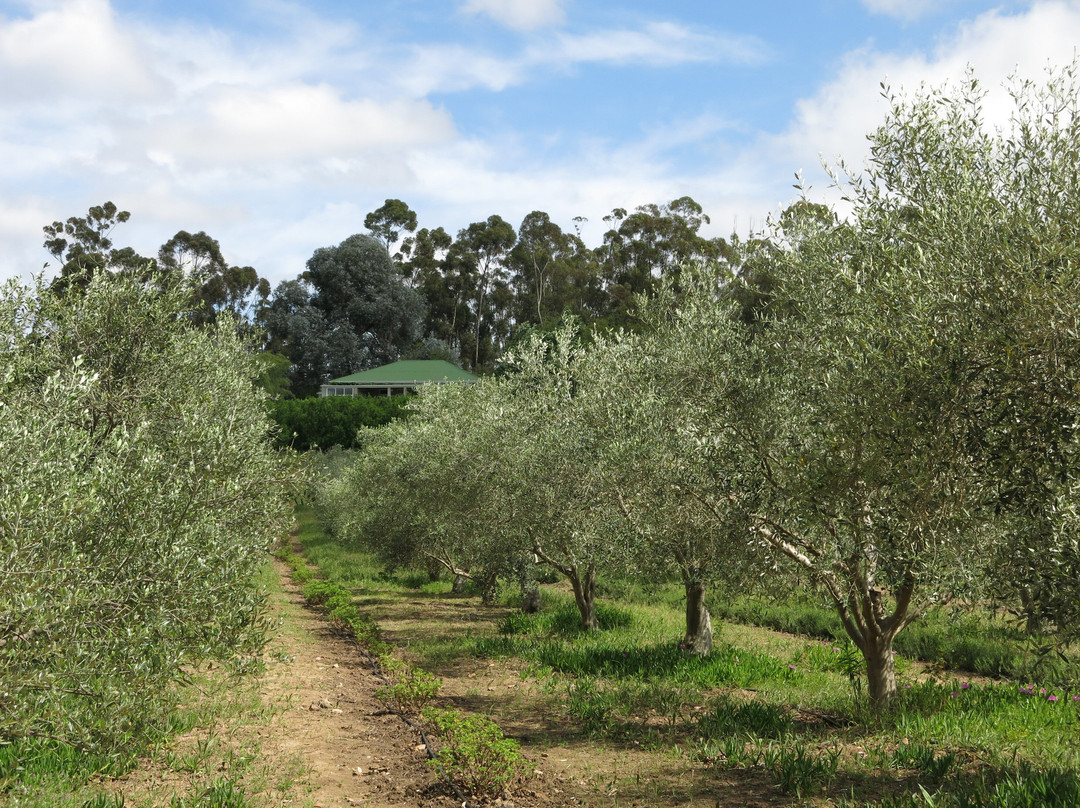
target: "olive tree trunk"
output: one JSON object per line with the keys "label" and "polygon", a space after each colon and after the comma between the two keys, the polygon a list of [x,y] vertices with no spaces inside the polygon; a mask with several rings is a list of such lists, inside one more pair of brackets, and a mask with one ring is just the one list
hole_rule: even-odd
{"label": "olive tree trunk", "polygon": [[536,581],[527,581],[522,586],[522,611],[527,614],[531,614],[538,613],[541,609],[541,596],[539,587]]}
{"label": "olive tree trunk", "polygon": [[848,635],[859,649],[865,661],[870,707],[876,711],[884,711],[894,706],[898,694],[893,646],[895,636],[918,614],[910,609],[911,598],[914,590],[914,583],[910,581],[893,592],[894,606],[890,613],[885,608],[886,591],[864,583],[860,591],[852,593],[845,599],[832,596],[840,618]]}
{"label": "olive tree trunk", "polygon": [[689,652],[703,656],[708,655],[712,649],[713,640],[710,614],[705,603],[706,586],[701,580],[685,580],[684,585],[686,597],[686,631],[683,643]]}
{"label": "olive tree trunk", "polygon": [[567,575],[573,588],[575,599],[581,618],[581,629],[588,631],[595,631],[599,629],[595,606],[595,569],[593,565],[589,564],[583,574],[576,565],[567,568]]}
{"label": "olive tree trunk", "polygon": [[776,548],[811,572],[823,586],[832,601],[848,636],[860,651],[865,662],[870,707],[876,711],[884,711],[894,706],[898,694],[893,649],[893,642],[898,633],[924,610],[929,601],[918,608],[911,608],[916,582],[916,572],[909,570],[899,586],[890,591],[876,583],[876,553],[871,543],[860,560],[837,569],[820,568],[812,557],[788,540],[792,533],[781,534],[771,523],[758,525],[757,532]]}
{"label": "olive tree trunk", "polygon": [[553,567],[569,580],[573,589],[576,604],[581,617],[581,626],[584,631],[595,631],[599,629],[595,606],[595,564],[590,562],[582,569],[576,561],[562,563],[547,554],[537,540],[533,536],[533,551],[537,559]]}

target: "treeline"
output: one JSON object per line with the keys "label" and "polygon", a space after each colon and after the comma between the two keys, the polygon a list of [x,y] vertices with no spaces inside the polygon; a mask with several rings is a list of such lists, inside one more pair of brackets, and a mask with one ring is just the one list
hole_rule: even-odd
{"label": "treeline", "polygon": [[189,317],[195,323],[211,323],[225,311],[258,328],[263,350],[286,359],[287,388],[276,378],[272,386],[277,395],[311,396],[328,380],[402,358],[447,359],[474,370],[490,370],[507,346],[531,330],[549,328],[566,312],[593,328],[636,327],[633,301],[688,261],[728,261],[734,251],[726,239],[705,237],[699,232],[710,220],[696,201],[686,196],[664,204],[643,205],[632,211],[618,208],[603,218],[608,227],[600,245],[587,246],[579,235],[580,216],[567,231],[542,211],[530,212],[517,227],[494,214],[452,234],[441,227],[419,227],[416,214],[403,201],[391,199],[364,218],[365,231],[316,251],[298,276],[274,288],[251,267],[228,266],[217,241],[204,232],[179,231],[151,258],[114,246],[112,232],[132,215],[109,202],[89,209],[89,214],[45,227],[45,247],[59,263],[56,289],[79,285],[103,270],[165,285],[183,283],[194,290]]}
{"label": "treeline", "polygon": [[844,222],[815,205],[795,204],[762,238],[743,246],[737,263],[718,259],[662,273],[650,294],[635,297],[639,330],[592,332],[574,318],[507,351],[499,374],[472,385],[423,390],[409,417],[368,433],[356,462],[323,493],[323,518],[342,540],[363,542],[389,564],[439,565],[490,592],[499,580],[518,581],[529,598],[540,565],[551,567],[570,581],[584,629],[596,629],[596,577],[606,571],[683,582],[686,594],[686,647],[702,655],[712,648],[706,593],[716,585],[738,590],[771,581],[811,584],[828,600],[865,662],[871,702],[885,709],[897,696],[892,644],[900,631],[935,604],[996,601],[1023,613],[1040,636],[1074,637],[1080,599],[1080,493],[1076,479],[1080,404],[1080,177],[1075,170],[1080,124],[1076,88],[1066,74],[1018,93],[1011,130],[991,131],[982,118],[982,95],[973,81],[954,95],[934,90],[911,99],[894,98],[890,115],[871,136],[871,161],[863,174],[841,178],[853,212]]}
{"label": "treeline", "polygon": [[419,228],[416,214],[403,202],[392,198],[365,218],[366,235],[354,235],[337,246],[317,250],[298,279],[282,282],[260,311],[258,320],[268,333],[268,349],[289,357],[292,388],[299,396],[312,393],[328,379],[404,357],[448,359],[473,370],[489,370],[508,345],[532,329],[550,327],[566,312],[594,328],[628,327],[636,322],[632,307],[635,296],[649,293],[661,278],[688,262],[726,259],[733,251],[725,239],[701,236],[700,228],[710,220],[693,198],[684,197],[663,205],[644,205],[631,212],[618,208],[604,219],[609,227],[600,246],[588,247],[575,230],[567,233],[544,212],[534,210],[516,228],[496,214],[451,234],[441,227]]}

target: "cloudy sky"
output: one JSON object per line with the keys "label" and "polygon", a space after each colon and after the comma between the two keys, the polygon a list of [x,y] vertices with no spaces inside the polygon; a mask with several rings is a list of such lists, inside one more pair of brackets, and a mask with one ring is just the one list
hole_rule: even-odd
{"label": "cloudy sky", "polygon": [[597,244],[610,209],[693,196],[713,218],[712,234],[744,233],[794,197],[793,174],[801,169],[817,194],[827,193],[819,157],[863,161],[865,135],[885,114],[879,82],[908,89],[960,78],[969,63],[986,86],[999,87],[1012,72],[1039,79],[1047,65],[1067,63],[1080,43],[1080,1],[996,2],[961,0],[779,0],[758,4],[692,0],[308,0],[0,0],[0,278],[38,271],[47,260],[40,228],[110,199],[133,214],[114,239],[149,256],[178,230],[205,230],[219,240],[229,262],[253,266],[275,282],[298,274],[312,251],[363,231],[363,217],[389,197],[404,199],[419,215],[421,225],[455,230],[496,213],[516,225],[531,210],[545,210],[568,230],[575,216],[587,217],[586,241]]}

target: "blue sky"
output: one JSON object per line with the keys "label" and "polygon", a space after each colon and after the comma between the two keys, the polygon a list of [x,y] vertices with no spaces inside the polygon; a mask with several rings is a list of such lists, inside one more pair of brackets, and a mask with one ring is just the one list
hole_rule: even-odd
{"label": "blue sky", "polygon": [[[91,0],[0,0],[0,278],[37,271],[47,259],[40,227],[110,199],[133,214],[115,240],[150,255],[178,230],[205,230],[219,240],[229,262],[253,266],[275,282],[297,275],[312,252],[363,230],[363,217],[389,197],[401,198],[418,212],[421,226],[456,229],[498,213],[516,226],[530,210],[544,210],[568,230],[574,216],[587,216],[586,241],[597,245],[610,209],[693,196],[712,218],[711,234],[745,233],[794,197],[793,172],[803,170],[816,198],[830,200],[819,157],[859,166],[865,157],[864,136],[885,115],[879,81],[910,90],[959,78],[970,63],[984,84],[998,89],[1012,72],[1038,79],[1046,66],[1071,60],[1080,41],[1080,2],[977,2],[973,0],[834,0],[760,3],[551,0],[389,0],[382,2]],[[986,105],[991,116],[1005,107],[998,90]]]}

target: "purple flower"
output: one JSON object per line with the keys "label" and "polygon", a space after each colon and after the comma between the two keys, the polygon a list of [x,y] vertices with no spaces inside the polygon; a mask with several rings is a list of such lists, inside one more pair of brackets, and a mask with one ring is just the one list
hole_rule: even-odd
{"label": "purple flower", "polygon": [[1029,687],[1025,688],[1026,687],[1020,687],[1018,692],[1022,695],[1026,695],[1029,696],[1034,695],[1034,689]]}
{"label": "purple flower", "polygon": [[1045,695],[1047,692],[1045,688],[1041,688],[1039,692],[1041,694]]}
{"label": "purple flower", "polygon": [[789,664],[788,667],[789,669],[794,670],[796,669],[796,666],[793,664]]}
{"label": "purple flower", "polygon": [[1055,695],[1050,695],[1046,698],[1048,702],[1055,702],[1059,701],[1059,697]]}
{"label": "purple flower", "polygon": [[971,684],[968,682],[966,682],[961,684],[961,689],[963,690],[967,690],[971,688]]}
{"label": "purple flower", "polygon": [[951,697],[956,697],[960,694],[958,692],[954,691],[953,690],[950,694]]}
{"label": "purple flower", "polygon": [[1080,701],[1080,696],[1073,695],[1072,698],[1073,701]]}

